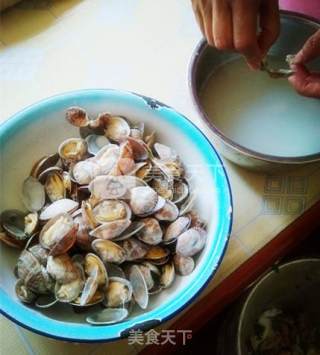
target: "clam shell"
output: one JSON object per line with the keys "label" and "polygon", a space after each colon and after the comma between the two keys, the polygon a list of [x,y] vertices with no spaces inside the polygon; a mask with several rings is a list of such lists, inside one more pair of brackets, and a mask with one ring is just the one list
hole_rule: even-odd
{"label": "clam shell", "polygon": [[73,125],[77,127],[84,127],[88,124],[89,120],[88,116],[85,110],[80,107],[70,107],[66,112],[66,120]]}
{"label": "clam shell", "polygon": [[54,202],[47,207],[41,212],[39,217],[41,221],[46,221],[50,219],[54,218],[60,214],[65,213],[71,213],[75,211],[79,206],[79,203],[70,199],[61,199],[59,200]]}
{"label": "clam shell", "polygon": [[75,280],[79,278],[79,272],[75,262],[74,263],[68,254],[64,254],[57,256],[53,256],[49,255],[47,262],[47,266],[46,267],[47,271],[52,278],[61,284],[68,283]]}
{"label": "clam shell", "polygon": [[111,239],[115,238],[125,231],[130,225],[131,221],[127,219],[122,219],[124,220],[118,220],[110,222],[107,222],[99,226],[90,232],[89,235],[95,237],[95,238],[106,239]]}
{"label": "clam shell", "polygon": [[33,302],[36,298],[36,294],[32,291],[26,287],[23,281],[19,279],[19,281],[18,279],[15,286],[15,290],[16,294],[20,301],[24,302],[22,303],[27,303],[29,304]]}
{"label": "clam shell", "polygon": [[125,274],[122,268],[115,264],[106,262],[105,265],[107,271],[110,278],[112,277],[116,277],[125,278]]}
{"label": "clam shell", "polygon": [[120,155],[118,160],[117,163],[114,168],[110,173],[112,175],[126,175],[131,173],[135,168],[135,162],[133,158],[133,153],[130,145],[128,141],[125,142],[120,145]]}
{"label": "clam shell", "polygon": [[90,253],[86,255],[84,262],[85,272],[88,277],[85,283],[80,299],[80,306],[83,306],[89,304],[91,300],[94,296],[99,286],[107,286],[109,282],[107,272],[100,258],[96,254]]}
{"label": "clam shell", "polygon": [[174,240],[181,234],[186,231],[189,227],[191,222],[190,218],[187,216],[182,216],[178,218],[168,226],[165,232],[164,237],[163,239],[164,243],[169,243]]}
{"label": "clam shell", "polygon": [[97,239],[92,242],[92,247],[93,249],[99,256],[104,263],[111,263],[120,264],[124,262],[126,258],[126,254],[124,249],[122,247],[115,243],[109,240],[108,240]]}
{"label": "clam shell", "polygon": [[82,216],[76,216],[74,219],[74,224],[78,226],[76,235],[76,239],[75,244],[83,250],[89,251],[91,248],[91,239],[89,235],[89,231],[85,222],[84,221]]}
{"label": "clam shell", "polygon": [[146,144],[146,143],[141,140],[142,139],[137,139],[132,137],[128,137],[127,140],[128,144],[129,143],[132,150],[133,158],[136,161],[144,161],[148,159],[149,155],[149,149]]}
{"label": "clam shell", "polygon": [[132,286],[132,290],[134,299],[139,306],[143,309],[146,309],[148,305],[149,301],[149,297],[147,285],[142,273],[137,265],[134,265],[130,268],[129,273],[129,280]]}
{"label": "clam shell", "polygon": [[169,160],[173,161],[177,159],[177,153],[171,148],[170,147],[160,143],[155,143],[153,147],[158,156],[161,160]]}
{"label": "clam shell", "polygon": [[86,185],[90,183],[93,179],[101,173],[101,170],[99,165],[91,158],[89,159],[85,159],[87,160],[77,162],[71,169],[71,171],[72,177],[74,181],[81,185]]}
{"label": "clam shell", "polygon": [[24,247],[24,243],[22,240],[18,240],[8,235],[4,232],[0,232],[0,241],[7,245],[7,246],[19,249],[23,249]]}
{"label": "clam shell", "polygon": [[59,154],[57,153],[47,156],[45,156],[40,159],[34,164],[30,173],[30,177],[31,176],[35,178],[38,178],[41,173],[49,168],[54,167],[58,162],[60,158]]}
{"label": "clam shell", "polygon": [[131,130],[129,125],[126,120],[122,117],[118,116],[111,116],[109,115],[106,126],[105,127],[105,133],[106,137],[113,141],[117,142],[121,142],[125,140],[130,134]]}
{"label": "clam shell", "polygon": [[141,264],[144,266],[148,268],[149,268],[150,272],[152,273],[153,277],[160,277],[161,273],[158,267],[155,265],[147,261],[145,261]]}
{"label": "clam shell", "polygon": [[[18,210],[5,210],[0,214],[1,225],[3,229],[6,233],[6,235],[20,241],[27,239],[29,236],[25,231],[25,213],[22,212]],[[8,239],[4,236],[3,237],[4,239]]]}
{"label": "clam shell", "polygon": [[191,211],[195,203],[195,201],[196,197],[194,193],[192,193],[187,200],[186,199],[182,205],[181,205],[179,214],[180,216],[185,214]]}
{"label": "clam shell", "polygon": [[84,281],[82,280],[80,274],[79,277],[76,279],[68,283],[60,284],[61,283],[56,283],[55,290],[55,295],[56,299],[60,302],[67,303],[69,303],[75,300],[79,295],[82,290],[84,285]]}
{"label": "clam shell", "polygon": [[92,207],[89,201],[82,201],[81,208],[82,219],[84,224],[89,228],[93,229],[97,227],[98,225],[98,223],[95,218]]}
{"label": "clam shell", "polygon": [[39,295],[37,298],[35,302],[35,306],[38,308],[40,308],[44,309],[49,308],[55,305],[58,301],[54,295],[52,294],[45,294],[43,295]]}
{"label": "clam shell", "polygon": [[135,167],[135,171],[134,172],[137,177],[148,182],[149,181],[153,178],[153,169],[152,165],[150,161],[147,162],[137,163]]}
{"label": "clam shell", "polygon": [[130,224],[130,225],[122,234],[112,240],[115,241],[121,241],[127,239],[136,234],[144,227],[144,223],[140,221],[135,221]]}
{"label": "clam shell", "polygon": [[171,200],[173,197],[173,189],[172,185],[165,179],[157,178],[155,179],[153,179],[151,185],[159,195],[160,196],[166,199]]}
{"label": "clam shell", "polygon": [[157,266],[161,266],[165,264],[169,261],[170,257],[169,255],[166,256],[162,258],[154,259],[149,259],[150,263],[151,263]]}
{"label": "clam shell", "polygon": [[156,136],[156,135],[155,131],[153,131],[148,135],[146,136],[144,140],[147,145],[150,149],[152,148],[155,142]]}
{"label": "clam shell", "polygon": [[39,241],[42,247],[46,249],[50,250],[52,255],[63,254],[72,247],[75,241],[75,237],[76,231],[73,219],[69,214],[63,213],[49,220],[45,225],[41,231],[39,237]]}
{"label": "clam shell", "polygon": [[150,268],[147,266],[142,264],[138,266],[145,280],[147,287],[148,291],[153,288],[155,283],[154,282]]}
{"label": "clam shell", "polygon": [[136,124],[131,128],[130,137],[140,140],[143,139],[145,126],[144,123],[145,122],[139,122]]}
{"label": "clam shell", "polygon": [[20,255],[17,262],[15,270],[15,273],[18,278],[22,280],[25,280],[27,275],[31,269],[40,269],[40,263],[36,257],[30,252],[26,250],[24,250]]}
{"label": "clam shell", "polygon": [[188,196],[189,192],[189,188],[188,184],[182,181],[176,181],[174,184],[174,190],[173,188],[174,194],[173,192],[172,202],[176,204],[182,203]]}
{"label": "clam shell", "polygon": [[54,167],[50,167],[42,171],[37,178],[38,180],[41,184],[45,184],[47,177],[51,174],[63,174],[63,170],[62,168],[57,166],[52,166]]}
{"label": "clam shell", "polygon": [[93,214],[95,219],[98,223],[102,224],[106,222],[109,222],[122,219],[131,219],[131,210],[125,202],[117,200],[104,200],[99,203],[95,206],[93,210]]}
{"label": "clam shell", "polygon": [[95,156],[102,148],[110,144],[110,142],[105,136],[93,134],[89,134],[85,139],[87,143],[89,153]]}
{"label": "clam shell", "polygon": [[94,158],[92,158],[95,163],[99,166],[100,171],[100,175],[106,175],[110,173],[117,163],[120,157],[120,149],[118,145],[112,144],[108,144],[110,145],[105,146],[97,152]]}
{"label": "clam shell", "polygon": [[199,216],[196,212],[192,211],[191,211],[189,212],[188,212],[187,216],[190,218],[191,222],[190,226],[193,227],[204,229],[206,228],[206,224]]}
{"label": "clam shell", "polygon": [[162,287],[161,287],[160,283],[156,284],[155,284],[153,288],[148,291],[149,296],[150,295],[154,295],[160,293],[162,291]]}
{"label": "clam shell", "polygon": [[195,265],[195,263],[192,257],[186,257],[182,255],[178,254],[176,254],[173,259],[174,264],[177,275],[178,274],[183,276],[191,274],[191,273],[194,269]]}
{"label": "clam shell", "polygon": [[167,257],[169,254],[170,253],[169,250],[160,246],[152,246],[148,251],[146,255],[145,254],[145,259],[150,260],[160,260]]}
{"label": "clam shell", "polygon": [[77,227],[75,224],[74,226],[70,231],[69,233],[65,235],[65,236],[56,242],[50,250],[50,255],[60,255],[65,253],[70,249],[71,249],[74,244],[76,240],[77,231]]}
{"label": "clam shell", "polygon": [[145,216],[149,214],[153,213],[158,201],[158,194],[153,189],[148,186],[142,186],[138,187],[131,188],[130,195],[130,205],[133,213],[138,216]]}
{"label": "clam shell", "polygon": [[109,279],[109,283],[105,290],[105,306],[111,308],[124,307],[124,305],[131,301],[132,296],[132,292],[133,292],[131,283],[126,279],[121,278],[117,277],[113,277]]}
{"label": "clam shell", "polygon": [[51,289],[53,285],[53,281],[52,280],[47,273],[46,269],[41,265],[39,263],[39,267],[34,268],[30,269],[28,273],[24,279],[25,286],[29,289],[37,294],[45,294],[52,290]]}
{"label": "clam shell", "polygon": [[104,295],[102,291],[98,289],[92,297],[89,302],[87,302],[84,306],[80,306],[80,297],[78,297],[70,303],[72,306],[79,307],[88,307],[101,303],[104,299]]}
{"label": "clam shell", "polygon": [[96,325],[105,325],[112,324],[120,322],[125,319],[128,315],[128,310],[125,308],[109,308],[102,310],[91,315],[86,318],[86,321],[91,324]]}
{"label": "clam shell", "polygon": [[24,231],[26,234],[30,236],[34,234],[38,226],[39,218],[38,214],[35,212],[27,214],[24,218],[24,225],[25,223]]}
{"label": "clam shell", "polygon": [[35,212],[38,211],[44,206],[45,202],[45,192],[44,187],[38,180],[31,176],[30,176],[23,182],[22,193],[22,201],[27,209],[31,212]]}
{"label": "clam shell", "polygon": [[151,245],[155,245],[159,244],[162,240],[162,234],[163,236],[162,230],[158,221],[154,218],[145,218],[140,221],[144,223],[144,227],[140,230],[138,234],[138,238],[145,243]]}
{"label": "clam shell", "polygon": [[146,183],[142,180],[134,176],[97,176],[89,185],[89,190],[92,194],[97,200],[116,199],[125,199],[129,197],[129,190],[137,186],[146,186]]}
{"label": "clam shell", "polygon": [[60,156],[64,161],[71,162],[75,162],[81,160],[86,156],[87,152],[87,145],[85,141],[81,138],[69,138],[61,143],[58,149],[58,152]]}
{"label": "clam shell", "polygon": [[170,263],[166,264],[162,267],[162,272],[160,280],[160,284],[162,288],[167,288],[171,286],[175,278],[175,272],[174,265],[171,261]]}
{"label": "clam shell", "polygon": [[206,233],[203,229],[197,228],[190,228],[190,229],[181,234],[177,239],[176,252],[186,257],[195,255],[196,254],[200,251],[202,250],[205,245],[206,241]]}
{"label": "clam shell", "polygon": [[59,173],[55,172],[48,175],[46,179],[45,186],[45,190],[47,195],[51,202],[54,202],[58,200],[62,199],[66,197],[66,191],[62,175]]}
{"label": "clam shell", "polygon": [[44,266],[46,266],[47,262],[47,259],[49,255],[49,252],[39,244],[36,244],[27,249],[31,253],[32,253],[35,258]]}
{"label": "clam shell", "polygon": [[95,274],[95,270],[98,270],[97,278],[98,286],[107,285],[108,281],[108,275],[105,267],[101,259],[96,255],[92,253],[88,253],[85,257],[84,263],[85,273],[89,276],[94,276]]}
{"label": "clam shell", "polygon": [[99,270],[95,269],[95,273],[93,276],[89,276],[86,281],[80,297],[79,305],[82,306],[84,306],[90,304],[92,299],[96,293],[98,289],[98,285],[99,287],[97,280],[98,271]]}
{"label": "clam shell", "polygon": [[122,246],[126,253],[126,260],[129,261],[138,260],[144,258],[148,251],[148,247],[144,244],[138,240],[132,237],[123,241]]}
{"label": "clam shell", "polygon": [[177,206],[172,202],[170,200],[166,200],[164,207],[157,212],[156,211],[155,216],[158,220],[163,221],[173,221],[177,219],[179,215],[179,210]]}

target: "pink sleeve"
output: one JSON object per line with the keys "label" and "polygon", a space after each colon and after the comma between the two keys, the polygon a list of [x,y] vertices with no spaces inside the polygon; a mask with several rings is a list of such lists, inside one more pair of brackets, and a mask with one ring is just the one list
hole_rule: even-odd
{"label": "pink sleeve", "polygon": [[320,20],[320,0],[279,0],[280,8],[284,10],[288,10],[304,14]]}

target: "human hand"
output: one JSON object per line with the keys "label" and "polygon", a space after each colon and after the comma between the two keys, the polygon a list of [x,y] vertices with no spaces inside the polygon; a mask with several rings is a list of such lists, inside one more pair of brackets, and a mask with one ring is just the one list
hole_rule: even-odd
{"label": "human hand", "polygon": [[303,47],[294,58],[292,62],[291,67],[295,70],[295,74],[289,77],[289,81],[293,86],[299,94],[310,97],[320,98],[320,73],[311,72],[306,68],[305,64],[318,57],[320,57],[320,30],[319,30],[307,40]]}
{"label": "human hand", "polygon": [[[191,0],[195,15],[201,30],[209,45],[213,46],[220,50],[230,50],[238,52],[244,55],[249,66],[253,69],[259,69],[262,60],[271,46],[278,37],[280,26],[278,0]],[[261,32],[257,33],[258,24]]]}

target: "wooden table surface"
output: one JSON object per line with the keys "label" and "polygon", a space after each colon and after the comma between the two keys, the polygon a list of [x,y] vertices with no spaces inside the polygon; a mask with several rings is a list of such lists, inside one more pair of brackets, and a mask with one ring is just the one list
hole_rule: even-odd
{"label": "wooden table surface", "polygon": [[[146,0],[26,0],[1,15],[0,24],[0,121],[4,121],[17,111],[43,98],[66,91],[87,88],[112,88],[130,90],[158,99],[174,107],[193,121],[210,139],[210,133],[202,123],[192,104],[187,82],[187,74],[190,57],[201,36],[195,23],[189,1],[173,0],[152,1]],[[230,179],[234,202],[234,221],[233,230],[225,257],[215,276],[206,289],[194,303],[172,320],[162,325],[159,329],[196,329],[220,309],[253,280],[255,276],[280,255],[276,250],[283,251],[294,238],[302,238],[304,229],[297,235],[290,237],[287,227],[293,222],[308,229],[317,221],[320,196],[320,165],[314,165],[278,174],[257,174],[224,162]],[[21,354],[75,354],[79,352],[79,346],[45,338],[23,329],[1,318],[0,344],[4,346],[4,353]],[[128,345],[127,339],[109,344],[95,344],[81,345],[81,354],[135,354],[142,349],[139,345]],[[257,254],[264,262],[256,262]],[[151,351],[160,351],[160,345]]]}

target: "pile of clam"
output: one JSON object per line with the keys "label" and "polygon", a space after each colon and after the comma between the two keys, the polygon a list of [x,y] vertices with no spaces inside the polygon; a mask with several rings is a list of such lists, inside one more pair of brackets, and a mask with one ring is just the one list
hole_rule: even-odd
{"label": "pile of clam", "polygon": [[17,278],[16,295],[23,303],[30,303],[41,308],[52,307],[58,302],[67,303],[78,309],[84,309],[100,303],[103,307],[87,316],[87,322],[94,324],[109,324],[121,321],[127,317],[135,304],[144,310],[148,307],[149,297],[171,286],[177,275],[188,275],[193,271],[195,264],[193,257],[203,249],[206,241],[205,225],[192,209],[194,199],[185,176],[185,170],[178,156],[172,148],[156,142],[155,132],[145,136],[143,124],[132,125],[125,118],[104,113],[91,120],[84,109],[74,107],[67,110],[66,120],[80,129],[80,138],[70,138],[61,143],[57,153],[42,158],[35,163],[28,178],[22,184],[22,200],[28,212],[8,210],[2,212],[0,238],[5,244],[22,250],[14,271]]}

